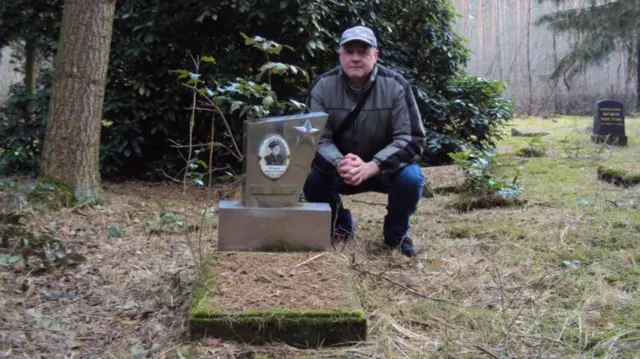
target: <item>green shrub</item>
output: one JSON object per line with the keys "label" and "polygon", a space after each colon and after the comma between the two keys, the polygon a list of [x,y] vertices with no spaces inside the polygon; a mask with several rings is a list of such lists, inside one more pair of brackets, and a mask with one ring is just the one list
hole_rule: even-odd
{"label": "green shrub", "polygon": [[519,172],[517,170],[513,179],[509,181],[505,178],[498,175],[501,170],[511,166],[500,163],[497,159],[498,153],[471,148],[460,152],[450,155],[456,165],[460,166],[464,170],[467,175],[466,181],[459,195],[458,199],[452,206],[459,211],[467,211],[473,209],[479,209],[517,205],[524,203],[519,197],[523,193],[524,189],[517,184]]}
{"label": "green shrub", "polygon": [[[246,48],[241,32],[252,38],[257,36],[290,46],[294,51],[284,51],[278,61],[301,68],[312,77],[337,65],[336,45],[341,31],[356,24],[365,24],[376,30],[381,50],[381,63],[401,72],[411,81],[428,135],[428,147],[423,159],[425,163],[432,165],[451,163],[450,153],[455,153],[470,145],[479,149],[491,149],[499,138],[501,125],[512,118],[512,104],[503,98],[504,85],[501,81],[469,76],[464,71],[470,52],[453,28],[457,15],[450,0],[411,0],[400,2],[393,0],[332,2],[313,0],[303,2],[278,0],[218,2],[191,0],[167,2],[118,0],[115,18],[104,111],[105,126],[102,130],[100,164],[103,178],[163,179],[166,174],[176,177],[184,171],[184,154],[174,148],[175,143],[187,143],[192,95],[172,71],[189,67],[196,55],[212,55],[216,63],[204,63],[198,72],[205,75],[207,83],[224,84],[255,77],[266,59],[263,51]],[[241,162],[225,149],[242,140],[242,123],[253,113],[237,111],[228,106],[223,108],[230,130],[219,120],[215,121],[214,141],[222,144],[215,149],[213,166],[241,170]],[[5,157],[4,166],[13,170],[37,168],[38,152],[21,144],[42,140],[42,130],[27,136],[18,131],[0,133],[0,143],[10,142],[13,155]],[[273,77],[269,89],[281,100],[305,101],[309,80],[303,76]],[[199,110],[194,121],[194,144],[211,142],[211,113]],[[3,115],[13,129],[18,128],[23,117],[19,112],[18,93],[13,91]],[[277,116],[299,111],[293,106],[272,109],[270,115]],[[35,109],[39,127],[46,118],[46,106]],[[50,85],[43,81],[37,97],[47,98]],[[48,44],[54,49],[58,33],[49,30]],[[209,154],[204,150],[197,159],[207,162]],[[245,105],[257,99],[239,98]],[[38,4],[45,0],[22,0]],[[34,23],[31,28],[36,31],[39,25]]]}
{"label": "green shrub", "polygon": [[[38,172],[47,114],[51,86],[51,73],[45,70],[39,82],[40,88],[34,95],[29,95],[22,84],[15,84],[10,86],[6,103],[0,109],[0,173],[6,173],[21,172],[34,175]],[[30,101],[33,111],[33,115],[29,117],[27,113],[27,105]]]}
{"label": "green shrub", "polygon": [[547,149],[546,145],[540,136],[533,136],[525,147],[518,148],[516,151],[516,155],[522,157],[541,157],[545,156]]}

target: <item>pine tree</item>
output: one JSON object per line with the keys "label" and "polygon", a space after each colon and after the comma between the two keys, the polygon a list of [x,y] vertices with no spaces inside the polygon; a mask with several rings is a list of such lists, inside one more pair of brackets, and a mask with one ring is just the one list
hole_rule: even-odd
{"label": "pine tree", "polygon": [[[556,34],[580,33],[582,38],[571,51],[560,60],[550,76],[553,80],[561,78],[568,80],[577,75],[583,73],[590,67],[603,65],[609,60],[612,54],[622,50],[626,55],[629,80],[635,75],[636,81],[636,111],[640,111],[640,0],[583,0],[586,6],[579,8],[560,10],[542,16],[536,20],[535,25],[544,25]],[[557,5],[563,4],[566,0],[538,0],[539,2],[552,1]]]}
{"label": "pine tree", "polygon": [[55,57],[55,68],[54,79],[49,107],[49,114],[42,152],[41,171],[42,176],[62,181],[71,187],[77,202],[90,203],[103,201],[103,192],[100,184],[99,161],[100,137],[108,65],[115,11],[116,0],[64,0],[59,49]]}

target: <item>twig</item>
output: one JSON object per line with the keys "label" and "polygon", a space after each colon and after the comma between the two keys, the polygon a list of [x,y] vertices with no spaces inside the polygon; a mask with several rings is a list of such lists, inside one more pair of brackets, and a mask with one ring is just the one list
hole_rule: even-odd
{"label": "twig", "polygon": [[[205,98],[210,105],[214,106],[215,111],[220,115],[226,128],[237,153],[240,157],[242,156],[242,152],[239,147],[233,135],[233,131],[232,131],[228,122],[224,114],[210,98],[205,97]],[[193,90],[195,94],[198,90],[197,87],[186,85],[184,86]]]}
{"label": "twig", "polygon": [[325,255],[326,252],[323,252],[310,258],[290,268],[297,268],[304,265],[309,263],[314,260],[319,258]]}
{"label": "twig", "polygon": [[214,142],[212,141],[204,143],[198,144],[193,144],[192,146],[186,145],[182,145],[173,140],[169,140],[169,142],[173,143],[172,148],[199,148],[212,146],[215,147],[221,147],[228,151],[237,159],[241,162],[243,161],[243,158],[241,154],[240,155],[236,153],[229,147],[219,142]]}
{"label": "twig", "polygon": [[500,357],[489,350],[479,345],[474,345],[475,348],[486,354],[491,357],[496,359],[500,359]]}
{"label": "twig", "polygon": [[168,179],[169,179],[174,182],[181,184],[184,182],[180,180],[173,177],[168,174],[162,169],[158,169],[156,170],[160,172]]}
{"label": "twig", "polygon": [[[460,330],[460,328],[453,325],[440,318],[430,315],[428,319],[429,319],[446,327],[453,330]],[[431,326],[433,325],[429,323],[424,321],[415,320],[411,320],[411,323],[420,325],[425,326]]]}
{"label": "twig", "polygon": [[460,305],[454,302],[445,299],[433,297],[426,295],[415,290],[405,285],[391,279],[381,274],[373,273],[365,269],[361,269],[357,268],[358,264],[354,264],[350,266],[355,270],[363,274],[367,274],[375,276],[397,286],[402,288],[419,297],[430,300],[438,302],[447,303],[459,307]]}
{"label": "twig", "polygon": [[617,336],[611,343],[607,350],[607,352],[605,356],[605,359],[609,358],[609,354],[610,355],[613,348],[618,342],[620,339],[631,332],[627,332]]}
{"label": "twig", "polygon": [[605,202],[607,202],[611,203],[617,208],[619,208],[619,206],[615,201],[609,200],[605,200]]}

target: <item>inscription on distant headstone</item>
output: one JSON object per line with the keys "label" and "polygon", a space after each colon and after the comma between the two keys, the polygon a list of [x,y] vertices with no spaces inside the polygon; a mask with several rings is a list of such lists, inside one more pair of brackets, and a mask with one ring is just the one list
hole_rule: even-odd
{"label": "inscription on distant headstone", "polygon": [[608,144],[611,144],[623,146],[627,146],[627,138],[625,132],[625,120],[624,107],[622,103],[614,100],[603,100],[596,103],[596,112],[594,117],[593,130],[591,137],[592,141],[600,144],[606,140]]}
{"label": "inscription on distant headstone", "polygon": [[329,205],[325,203],[300,203],[300,196],[316,151],[316,147],[328,117],[326,113],[317,112],[302,115],[277,117],[244,123],[243,145],[245,154],[241,201],[223,201],[219,202],[218,250],[322,250],[331,248],[330,224],[331,212]]}

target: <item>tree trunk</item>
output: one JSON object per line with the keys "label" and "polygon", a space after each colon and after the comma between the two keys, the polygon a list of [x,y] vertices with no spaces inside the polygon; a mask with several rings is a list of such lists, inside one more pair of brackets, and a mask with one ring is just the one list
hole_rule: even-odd
{"label": "tree trunk", "polygon": [[76,201],[83,203],[96,203],[104,200],[100,182],[99,165],[99,155],[100,135],[110,48],[116,0],[65,0],[60,35],[60,46],[55,59],[54,77],[44,142],[41,169],[41,176],[63,181],[72,189]]}
{"label": "tree trunk", "polygon": [[527,78],[528,84],[528,95],[529,99],[528,102],[527,114],[530,115],[534,114],[534,98],[532,82],[531,57],[531,22],[532,0],[527,0],[526,11],[525,15],[526,19],[526,46],[527,46],[526,53]]}
{"label": "tree trunk", "polygon": [[640,112],[640,31],[637,31],[636,44],[636,82],[637,80],[636,87],[636,112]]}
{"label": "tree trunk", "polygon": [[24,47],[25,54],[25,58],[24,73],[25,71],[24,83],[28,98],[26,108],[26,112],[27,118],[24,120],[29,121],[33,114],[33,96],[35,92],[37,72],[36,63],[36,51],[35,40],[31,39],[26,39],[25,48]]}

